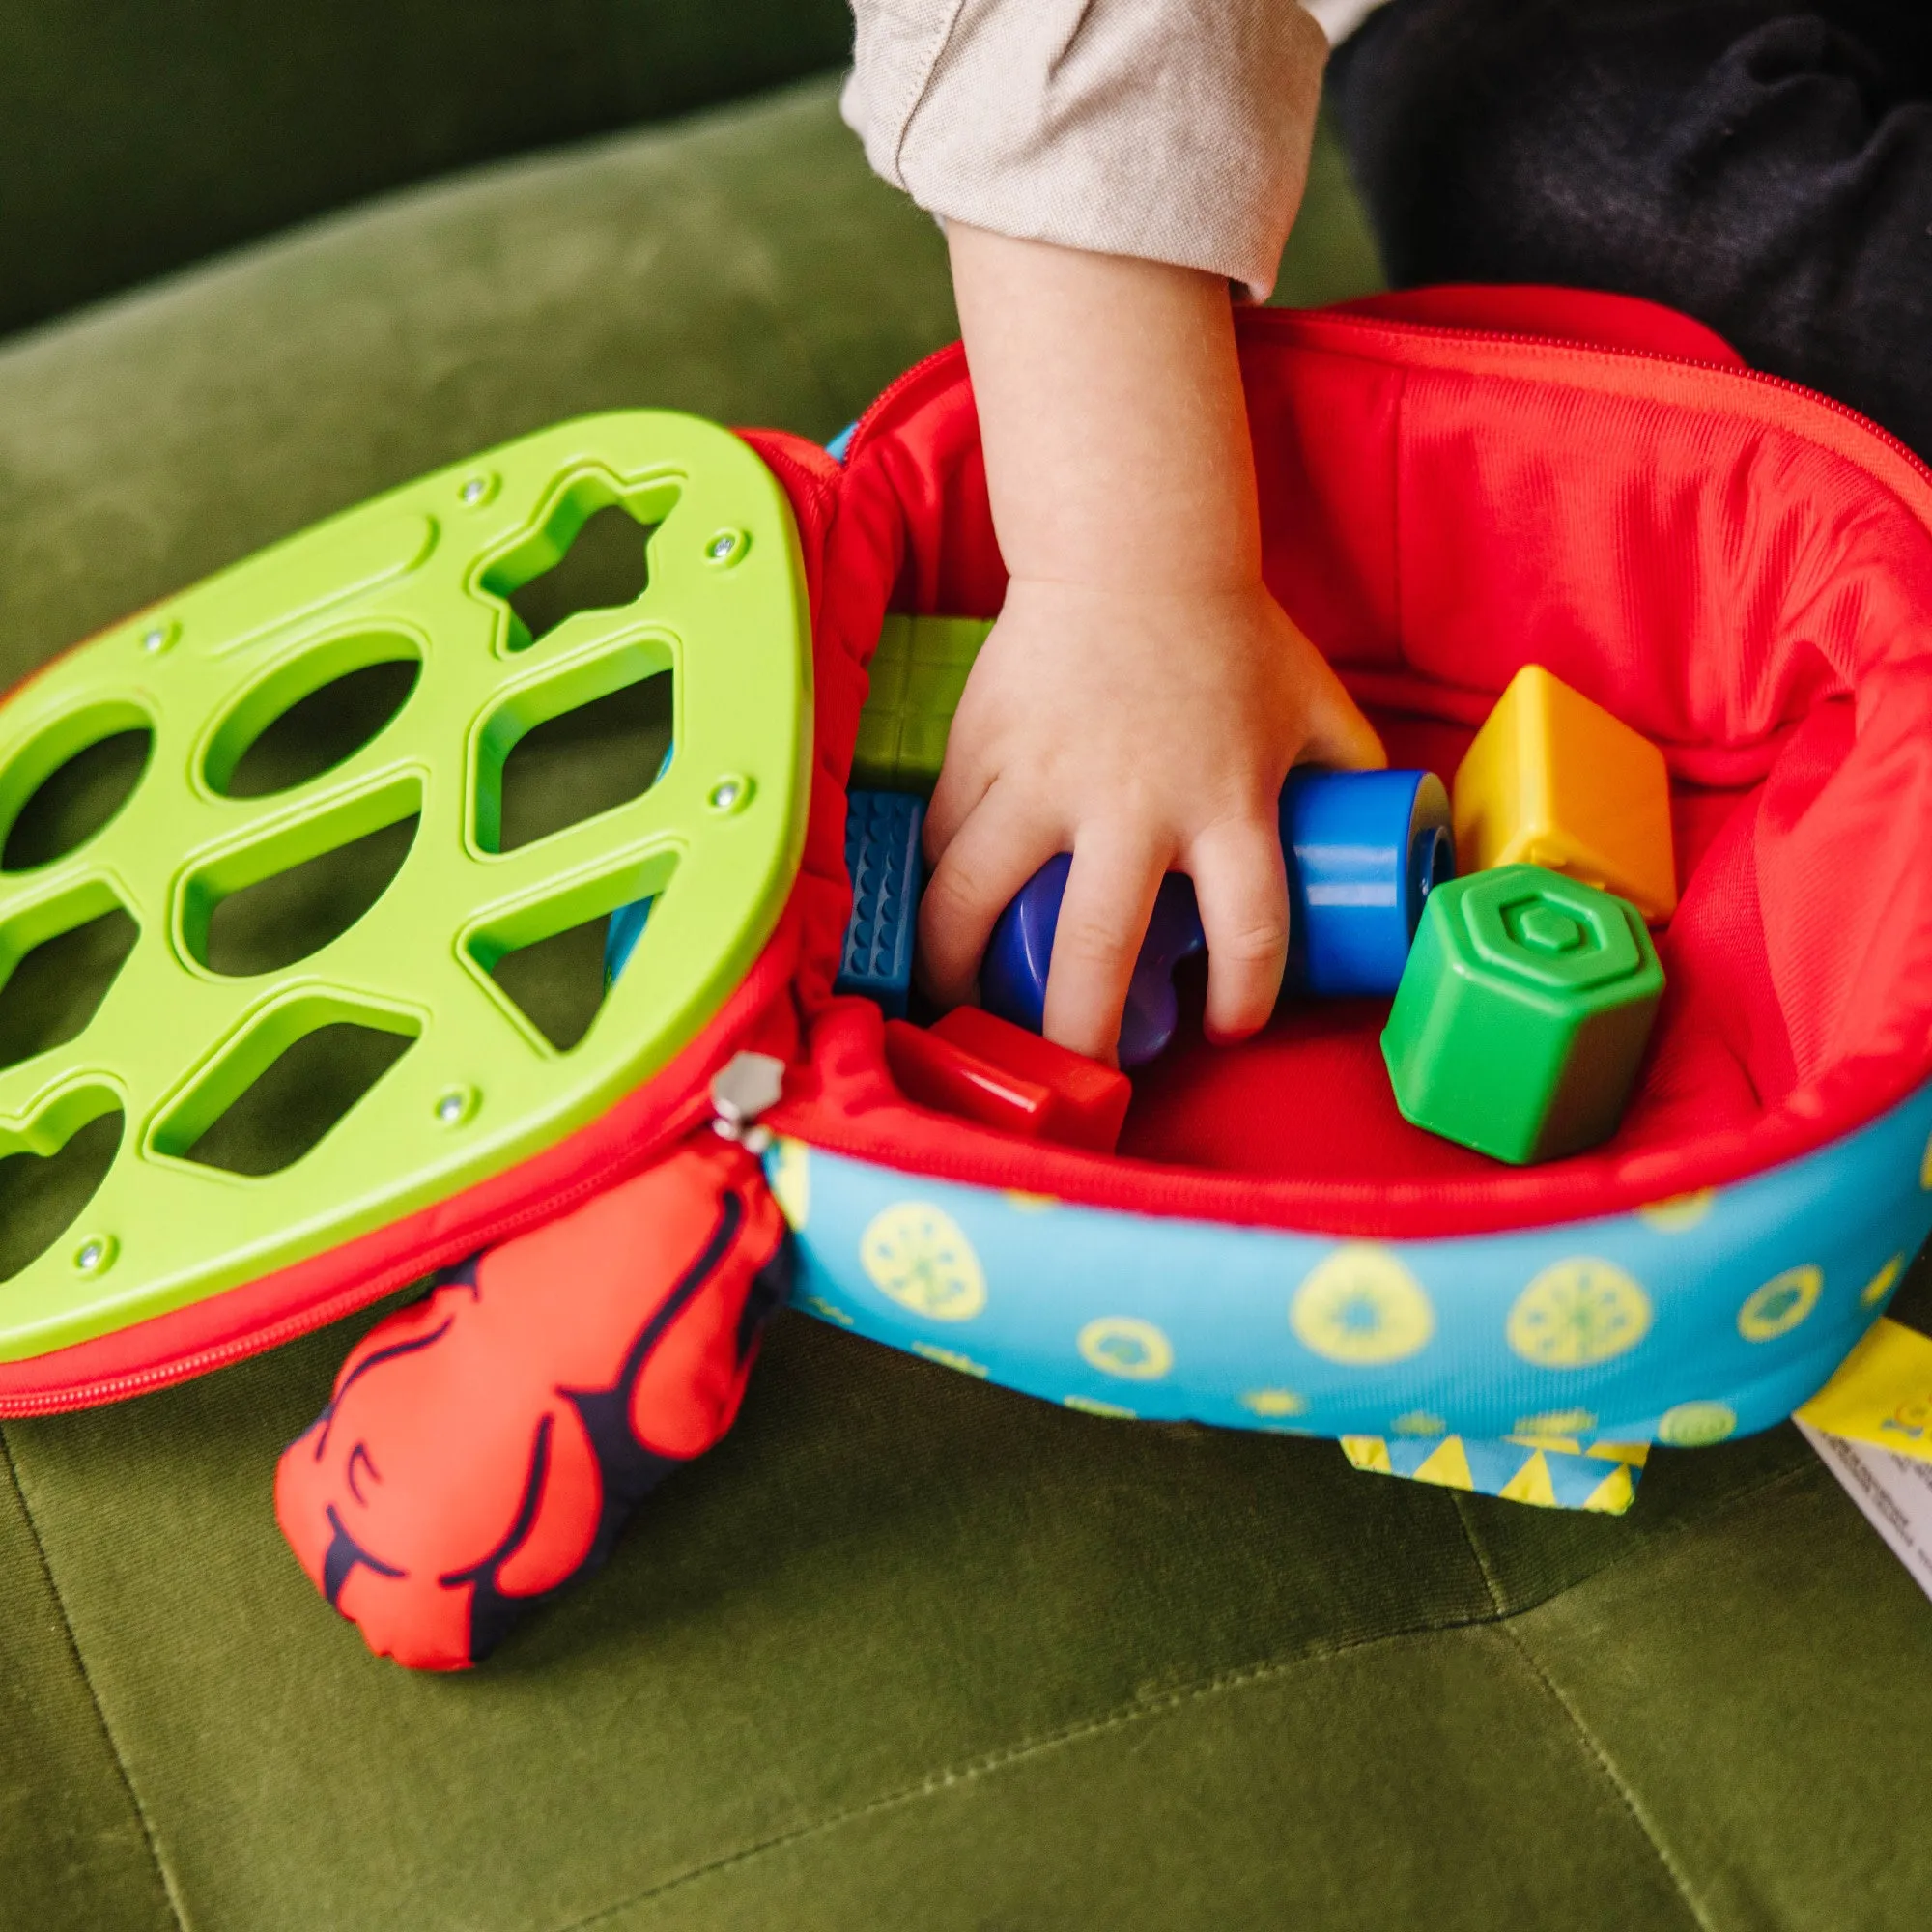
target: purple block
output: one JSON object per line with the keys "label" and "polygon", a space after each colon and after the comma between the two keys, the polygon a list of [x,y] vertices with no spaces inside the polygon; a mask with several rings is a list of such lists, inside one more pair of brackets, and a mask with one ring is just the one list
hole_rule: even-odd
{"label": "purple block", "polygon": [[[1037,1033],[1042,1031],[1045,989],[1053,943],[1071,862],[1064,853],[1047,862],[1022,889],[997,921],[980,969],[980,1002],[993,1013]],[[1178,1001],[1172,980],[1178,962],[1206,947],[1191,881],[1184,874],[1169,874],[1161,883],[1130,983],[1119,1039],[1119,1059],[1123,1067],[1138,1066],[1156,1057],[1170,1043],[1178,1022]]]}

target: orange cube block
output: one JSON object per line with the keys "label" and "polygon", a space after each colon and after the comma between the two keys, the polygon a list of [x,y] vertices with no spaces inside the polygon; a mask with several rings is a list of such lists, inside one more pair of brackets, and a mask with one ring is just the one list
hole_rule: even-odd
{"label": "orange cube block", "polygon": [[1539,666],[1526,666],[1512,680],[1473,741],[1454,779],[1453,824],[1460,874],[1519,863],[1538,865],[1626,898],[1652,923],[1668,919],[1677,906],[1677,894],[1667,774],[1662,752],[1642,735]]}

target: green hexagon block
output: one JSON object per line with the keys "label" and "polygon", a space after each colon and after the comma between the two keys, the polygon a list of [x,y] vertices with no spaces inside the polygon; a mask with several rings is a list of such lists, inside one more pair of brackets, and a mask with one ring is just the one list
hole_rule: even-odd
{"label": "green hexagon block", "polygon": [[1614,1133],[1639,1066],[1665,981],[1640,915],[1628,901],[1538,866],[1515,865],[1471,874],[1439,887],[1430,895],[1381,1043],[1401,1113],[1415,1124],[1505,1161],[1526,1163],[1574,1154]]}

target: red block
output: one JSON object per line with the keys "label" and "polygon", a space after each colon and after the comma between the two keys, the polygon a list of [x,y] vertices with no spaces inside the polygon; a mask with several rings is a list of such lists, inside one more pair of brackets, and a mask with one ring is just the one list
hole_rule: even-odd
{"label": "red block", "polygon": [[886,1055],[895,1082],[915,1103],[960,1115],[1007,1132],[1109,1152],[1116,1148],[1132,1093],[1127,1076],[976,1008],[960,1007],[947,1013],[927,1031],[897,1020],[886,1024]]}

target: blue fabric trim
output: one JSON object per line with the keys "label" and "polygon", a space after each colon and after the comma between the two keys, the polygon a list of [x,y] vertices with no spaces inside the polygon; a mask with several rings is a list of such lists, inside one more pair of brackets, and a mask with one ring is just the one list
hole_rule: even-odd
{"label": "blue fabric trim", "polygon": [[1381,1243],[1095,1209],[920,1177],[781,1141],[766,1157],[774,1187],[799,1234],[796,1306],[867,1336],[1042,1397],[1103,1412],[1317,1435],[1495,1438],[1530,1432],[1592,1442],[1706,1443],[1776,1425],[1821,1386],[1885,1306],[1899,1275],[1932,1228],[1932,1197],[1923,1182],[1932,1120],[1931,1084],[1871,1124],[1819,1151],[1720,1190],[1627,1214],[1482,1236]]}

